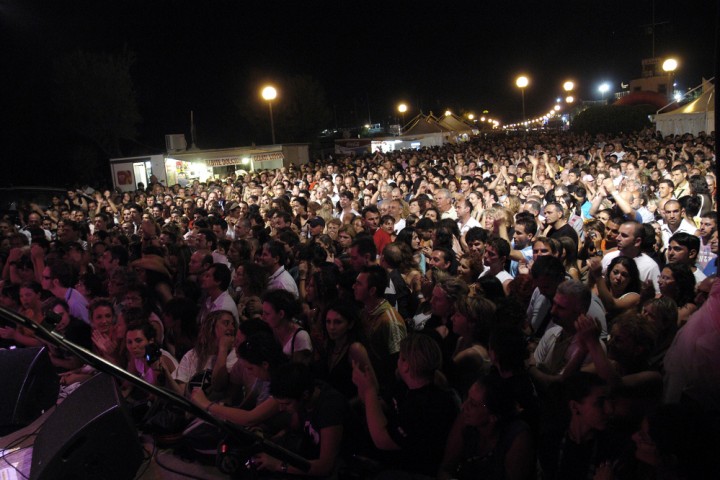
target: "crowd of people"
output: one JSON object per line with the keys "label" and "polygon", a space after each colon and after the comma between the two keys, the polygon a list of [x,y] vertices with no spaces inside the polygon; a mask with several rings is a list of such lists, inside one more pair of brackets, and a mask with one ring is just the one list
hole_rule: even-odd
{"label": "crowd of people", "polygon": [[[720,286],[717,280],[716,146],[713,135],[664,137],[650,130],[630,135],[596,137],[554,131],[477,137],[457,145],[361,155],[341,155],[300,165],[167,186],[153,178],[133,192],[73,188],[46,208],[33,204],[21,206],[18,219],[0,218],[2,274],[1,304],[60,334],[147,381],[182,395],[217,418],[255,429],[311,461],[308,473],[259,451],[247,463],[261,474],[356,478],[527,479],[673,479],[718,478],[712,455],[720,414]],[[213,428],[181,415],[173,419],[155,405],[141,415],[141,427],[182,431],[186,449]],[[50,344],[48,351],[66,394],[97,372],[72,354]],[[32,330],[4,323],[0,326],[0,348],[42,347]],[[119,386],[135,412],[155,399],[127,382]]]}

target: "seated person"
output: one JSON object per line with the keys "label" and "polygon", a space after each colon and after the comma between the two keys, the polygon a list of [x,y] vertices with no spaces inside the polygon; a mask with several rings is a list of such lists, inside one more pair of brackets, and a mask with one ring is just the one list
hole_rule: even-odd
{"label": "seated person", "polygon": [[247,392],[239,407],[225,405],[209,400],[201,388],[194,388],[191,394],[191,400],[197,405],[219,419],[226,420],[244,426],[256,426],[278,413],[280,409],[278,401],[270,395],[270,372],[287,361],[279,345],[275,340],[271,333],[261,332],[253,334],[237,347],[238,364],[245,370],[246,377],[253,377],[255,380]]}
{"label": "seated person", "polygon": [[453,393],[437,386],[434,382],[442,361],[440,348],[434,340],[424,333],[407,336],[400,344],[400,353],[397,365],[398,374],[401,380],[392,391],[392,395],[387,404],[393,407],[384,412],[378,393],[378,386],[373,369],[369,364],[363,369],[358,364],[353,364],[353,381],[357,385],[359,397],[364,404],[367,424],[374,446],[381,450],[393,452],[389,459],[392,467],[414,474],[435,475],[440,464],[447,436],[458,412],[458,407]]}
{"label": "seated person", "polygon": [[511,389],[498,376],[490,377],[482,376],[472,386],[448,437],[442,464],[437,479],[444,479],[530,479],[535,478],[535,458],[533,441],[529,426],[517,417]]}
{"label": "seated person", "polygon": [[538,458],[546,478],[569,479],[598,478],[593,476],[606,463],[612,463],[618,459],[629,443],[629,439],[618,435],[608,428],[612,407],[606,382],[596,375],[585,372],[579,372],[566,379],[562,385],[561,399],[558,400],[562,410],[559,416],[545,415],[543,419],[548,423],[543,428],[542,441],[538,443]]}
{"label": "seated person", "polygon": [[[46,318],[53,315],[57,320],[54,331],[63,335],[65,339],[70,341],[88,350],[92,349],[91,332],[90,326],[81,320],[70,315],[69,308],[65,300],[53,297],[43,302],[43,309]],[[63,372],[80,368],[83,364],[82,360],[64,349],[58,347],[50,344],[47,344],[51,362],[59,372]]]}
{"label": "seated person", "polygon": [[[301,435],[300,447],[292,450],[310,461],[310,469],[306,472],[290,466],[285,462],[264,453],[259,453],[252,458],[252,464],[260,471],[316,476],[330,476],[335,470],[338,456],[340,451],[347,412],[347,402],[341,394],[323,382],[315,382],[310,367],[301,363],[292,362],[283,365],[274,371],[271,377],[270,393],[277,402],[281,411],[286,412],[291,416],[287,437],[292,433]],[[281,438],[277,443],[284,444]]]}
{"label": "seated person", "polygon": [[191,388],[186,392],[188,384],[195,386],[203,385],[203,388],[210,391],[213,399],[223,398],[229,379],[229,372],[237,360],[233,347],[236,331],[236,322],[232,313],[224,310],[218,310],[209,313],[201,326],[197,341],[196,346],[184,355],[177,369],[173,372],[165,371],[170,388],[178,394],[182,395],[191,393]]}
{"label": "seated person", "polygon": [[[168,352],[160,348],[155,339],[156,332],[153,326],[147,321],[137,322],[128,323],[125,337],[128,356],[127,371],[154,385],[165,386],[166,380],[163,371],[173,374],[178,365],[177,360]],[[146,398],[145,393],[137,392],[129,382],[123,387],[125,397],[132,396],[136,398]]]}

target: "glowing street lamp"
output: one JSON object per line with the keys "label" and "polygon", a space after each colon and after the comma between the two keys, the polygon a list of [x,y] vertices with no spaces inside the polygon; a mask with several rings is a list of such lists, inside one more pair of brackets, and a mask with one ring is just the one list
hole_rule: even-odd
{"label": "glowing street lamp", "polygon": [[405,122],[405,112],[407,112],[408,108],[406,104],[402,103],[400,103],[397,108],[400,113],[401,113],[402,119],[402,126],[404,126]]}
{"label": "glowing street lamp", "polygon": [[529,84],[529,79],[525,76],[522,75],[516,78],[516,86],[521,89],[522,107],[523,120],[527,119],[526,118],[525,108],[524,93],[525,89]]}
{"label": "glowing street lamp", "polygon": [[574,82],[570,81],[566,81],[563,85],[563,89],[567,92],[571,92],[574,88]]}
{"label": "glowing street lamp", "polygon": [[473,121],[475,117],[474,114],[470,113],[469,115],[468,113],[468,119],[472,121],[472,119]]}
{"label": "glowing street lamp", "polygon": [[574,102],[574,97],[570,95],[571,96],[567,96],[565,100],[566,102],[566,103],[570,104]]}
{"label": "glowing street lamp", "polygon": [[600,85],[598,89],[601,93],[603,101],[604,99],[605,93],[607,93],[608,92],[610,88],[609,84],[605,82]]}
{"label": "glowing street lamp", "polygon": [[272,101],[277,98],[277,90],[272,86],[268,85],[262,89],[261,94],[262,98],[268,102],[269,112],[270,118],[272,139],[272,143],[275,144],[275,136],[273,116],[272,109]]}
{"label": "glowing street lamp", "polygon": [[663,71],[664,71],[670,74],[676,70],[678,66],[678,63],[676,59],[672,58],[668,58],[663,62],[662,67]]}

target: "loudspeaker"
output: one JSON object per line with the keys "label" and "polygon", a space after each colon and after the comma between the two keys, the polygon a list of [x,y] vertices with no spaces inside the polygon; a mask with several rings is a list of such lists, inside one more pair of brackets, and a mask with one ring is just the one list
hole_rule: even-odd
{"label": "loudspeaker", "polygon": [[139,441],[137,432],[127,411],[122,403],[114,378],[105,374],[98,374],[84,383],[60,404],[46,421],[34,442],[30,476],[30,480],[133,479],[143,461],[144,453]]}
{"label": "loudspeaker", "polygon": [[0,390],[0,436],[6,435],[31,423],[45,411],[55,405],[59,391],[59,377],[55,372],[46,348],[42,347],[20,348],[9,350],[0,350],[0,372],[2,372],[2,386]]}

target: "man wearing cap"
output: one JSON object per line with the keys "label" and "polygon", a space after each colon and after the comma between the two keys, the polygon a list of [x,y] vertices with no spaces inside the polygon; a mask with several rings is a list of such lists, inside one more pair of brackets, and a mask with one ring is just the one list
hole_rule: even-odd
{"label": "man wearing cap", "polygon": [[317,216],[312,218],[307,221],[308,229],[308,238],[311,242],[316,239],[321,235],[322,235],[325,227],[325,220],[321,217]]}

